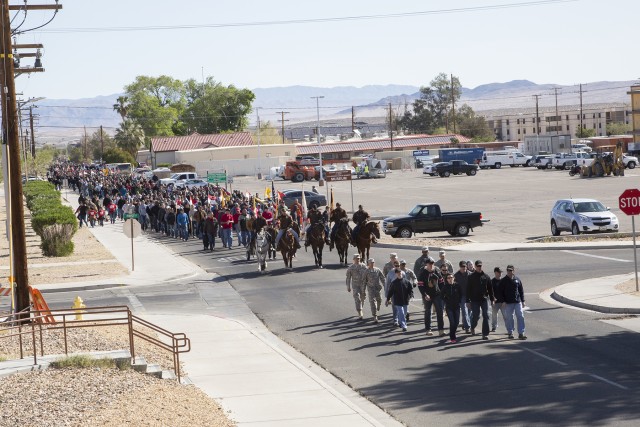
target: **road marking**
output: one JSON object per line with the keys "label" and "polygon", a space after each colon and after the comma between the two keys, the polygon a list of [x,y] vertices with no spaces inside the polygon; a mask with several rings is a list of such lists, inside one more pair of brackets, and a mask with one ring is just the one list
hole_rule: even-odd
{"label": "road marking", "polygon": [[612,381],[606,379],[597,375],[593,374],[587,374],[590,376],[601,381],[606,383],[624,390],[628,390],[628,388]]}
{"label": "road marking", "polygon": [[561,366],[567,366],[567,363],[565,363],[557,359],[552,358],[541,353],[527,348],[526,347],[522,347],[523,349],[536,355],[543,358],[553,362]]}
{"label": "road marking", "polygon": [[141,312],[146,312],[146,311],[143,305],[140,300],[127,289],[122,289],[121,292],[129,301],[132,311]]}
{"label": "road marking", "polygon": [[577,255],[596,258],[601,259],[614,261],[628,263],[632,262],[634,261],[608,257],[595,255],[583,253],[575,251],[569,250],[563,250],[563,252],[572,254]]}

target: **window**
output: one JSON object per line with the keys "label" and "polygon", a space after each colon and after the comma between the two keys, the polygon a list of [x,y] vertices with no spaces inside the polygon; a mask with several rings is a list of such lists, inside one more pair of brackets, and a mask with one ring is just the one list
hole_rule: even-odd
{"label": "window", "polygon": [[517,133],[520,134],[521,134],[521,130],[519,128]]}
{"label": "window", "polygon": [[508,118],[506,121],[506,125],[509,125],[509,121]]}
{"label": "window", "polygon": [[566,125],[566,130],[569,131],[570,131],[570,126],[568,125]]}
{"label": "window", "polygon": [[523,134],[526,134],[526,128],[523,129]]}
{"label": "window", "polygon": [[577,118],[579,120],[580,120],[580,116],[578,113]]}
{"label": "window", "polygon": [[520,119],[517,119],[517,124],[520,124]]}
{"label": "window", "polygon": [[283,154],[286,156],[290,156],[290,152],[288,151],[287,151]]}
{"label": "window", "polygon": [[566,115],[566,121],[569,121],[569,115]]}

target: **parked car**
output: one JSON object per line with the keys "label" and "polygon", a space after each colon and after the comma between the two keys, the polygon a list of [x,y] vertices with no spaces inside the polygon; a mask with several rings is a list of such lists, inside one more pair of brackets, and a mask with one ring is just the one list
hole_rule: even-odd
{"label": "parked car", "polygon": [[627,154],[623,154],[623,161],[625,165],[626,168],[630,169],[634,169],[638,164],[638,158]]}
{"label": "parked car", "polygon": [[551,169],[552,167],[552,161],[553,155],[548,154],[546,155],[537,155],[533,156],[532,163],[536,168],[541,169]]}
{"label": "parked car", "polygon": [[204,180],[200,179],[189,179],[180,184],[176,184],[176,187],[181,188],[193,189],[194,188],[206,187],[208,186],[208,182]]}
{"label": "parked car", "polygon": [[606,207],[600,202],[594,199],[584,199],[559,199],[554,205],[550,213],[550,219],[551,233],[555,236],[560,235],[561,231],[570,231],[574,236],[584,232],[605,231],[610,231],[615,232],[619,231],[619,224],[617,216],[610,211],[610,208]]}
{"label": "parked car", "polygon": [[436,162],[438,163],[433,163],[425,165],[423,169],[423,174],[427,174],[431,176],[436,176],[437,174],[436,170],[435,170],[437,166],[442,164],[446,164],[448,162]]}
{"label": "parked car", "polygon": [[487,221],[482,219],[482,214],[478,212],[466,211],[448,212],[442,213],[439,204],[428,203],[416,205],[407,215],[401,216],[388,217],[383,220],[383,230],[385,234],[395,237],[409,238],[415,233],[447,231],[451,235],[466,236],[473,228],[481,226]]}
{"label": "parked car", "polygon": [[451,175],[460,175],[464,173],[469,176],[474,176],[478,172],[479,166],[475,164],[469,164],[463,160],[453,160],[448,162],[439,164],[435,168],[436,173],[441,177],[448,177]]}
{"label": "parked car", "polygon": [[[325,195],[305,190],[304,192],[307,205],[307,208],[311,208],[313,206],[318,207],[327,205],[327,200]],[[290,208],[297,199],[302,204],[302,190],[285,190],[281,192],[285,195],[283,199],[286,206]]]}

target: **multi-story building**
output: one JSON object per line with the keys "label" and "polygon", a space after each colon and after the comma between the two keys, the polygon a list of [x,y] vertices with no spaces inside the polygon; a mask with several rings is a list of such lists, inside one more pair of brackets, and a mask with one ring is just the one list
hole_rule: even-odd
{"label": "multi-story building", "polygon": [[595,129],[595,136],[607,136],[606,126],[610,123],[623,123],[627,125],[631,123],[631,105],[618,103],[620,104],[597,104],[583,105],[581,114],[580,106],[573,105],[569,106],[547,107],[539,107],[537,114],[535,108],[512,109],[479,111],[478,114],[484,116],[490,128],[494,130],[497,140],[504,141],[524,141],[525,136],[536,135],[571,135],[575,137],[576,132],[581,126],[587,129]]}

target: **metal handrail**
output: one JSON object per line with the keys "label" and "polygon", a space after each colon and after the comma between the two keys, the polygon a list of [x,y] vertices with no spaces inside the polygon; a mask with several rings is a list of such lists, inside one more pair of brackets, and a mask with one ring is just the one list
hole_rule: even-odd
{"label": "metal handrail", "polygon": [[[132,363],[135,364],[135,353],[134,336],[172,353],[174,369],[179,383],[181,380],[179,354],[189,352],[191,348],[190,339],[183,333],[174,333],[132,314],[128,306],[103,306],[96,307],[44,310],[31,310],[31,316],[24,319],[13,318],[12,320],[0,321],[0,339],[18,337],[20,350],[20,359],[24,358],[23,336],[30,335],[32,343],[34,366],[37,362],[36,328],[39,336],[40,348],[40,355],[44,357],[43,333],[52,330],[62,330],[64,339],[64,353],[68,356],[68,343],[67,330],[77,328],[116,326],[127,326],[129,338],[129,347]],[[160,338],[150,335],[139,329],[135,329],[134,324],[147,328],[161,336]],[[43,329],[43,324],[53,316],[56,322]],[[76,316],[81,314],[83,318],[78,320]],[[85,317],[100,316],[90,319],[85,319]]]}

